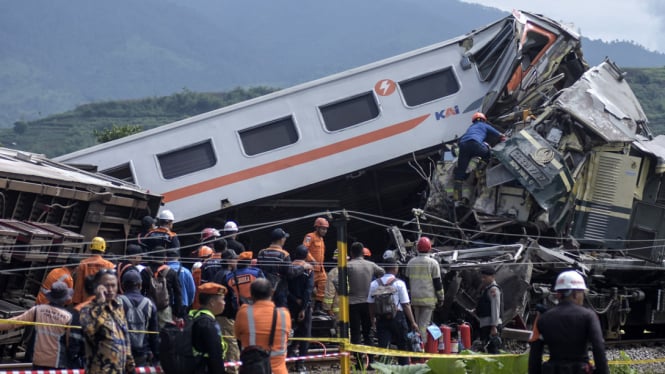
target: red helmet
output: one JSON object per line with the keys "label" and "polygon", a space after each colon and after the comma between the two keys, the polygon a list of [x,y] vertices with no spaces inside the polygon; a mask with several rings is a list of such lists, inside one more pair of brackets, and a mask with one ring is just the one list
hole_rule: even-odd
{"label": "red helmet", "polygon": [[430,239],[426,237],[422,237],[418,240],[417,244],[417,248],[418,252],[425,253],[429,252],[430,251],[432,247]]}
{"label": "red helmet", "polygon": [[371,251],[366,247],[364,247],[363,250],[363,257],[371,257],[372,255]]}
{"label": "red helmet", "polygon": [[212,237],[216,238],[221,236],[218,230],[213,228],[206,228],[202,230],[201,235],[201,241],[204,241]]}
{"label": "red helmet", "polygon": [[484,113],[480,112],[477,112],[472,115],[472,122],[477,122],[475,121],[481,120],[486,122],[487,120],[487,118]]}
{"label": "red helmet", "polygon": [[320,217],[315,220],[314,227],[323,227],[327,228],[329,227],[329,223],[328,222],[325,218]]}

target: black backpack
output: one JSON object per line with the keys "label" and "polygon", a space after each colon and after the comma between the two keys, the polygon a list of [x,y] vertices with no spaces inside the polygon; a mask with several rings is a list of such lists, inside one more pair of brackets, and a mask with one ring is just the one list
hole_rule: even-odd
{"label": "black backpack", "polygon": [[179,326],[174,323],[167,323],[160,329],[159,336],[160,336],[159,357],[162,369],[165,374],[190,374],[195,372],[202,362],[202,356],[195,356],[192,341],[192,331],[194,323],[200,318],[207,318],[202,314],[197,312],[184,319],[184,326]]}

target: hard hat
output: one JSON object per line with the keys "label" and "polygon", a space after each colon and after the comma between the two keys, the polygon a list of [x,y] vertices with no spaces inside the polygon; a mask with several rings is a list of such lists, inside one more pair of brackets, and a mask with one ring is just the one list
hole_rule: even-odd
{"label": "hard hat", "polygon": [[329,226],[329,222],[324,218],[320,217],[315,220],[314,227],[323,227],[328,228]]}
{"label": "hard hat", "polygon": [[554,288],[555,291],[566,290],[587,290],[584,279],[581,274],[573,270],[561,272],[557,278]]}
{"label": "hard hat", "polygon": [[364,247],[363,250],[363,256],[366,257],[371,257],[372,255],[371,251],[366,247]]}
{"label": "hard hat", "polygon": [[418,240],[417,244],[417,248],[418,252],[425,253],[429,252],[430,251],[432,247],[430,239],[426,237],[422,237]]}
{"label": "hard hat", "polygon": [[233,221],[227,221],[224,227],[223,231],[228,232],[239,232],[237,224]]}
{"label": "hard hat", "polygon": [[212,237],[219,237],[221,236],[218,230],[213,228],[206,228],[202,230],[201,235],[201,241],[204,241]]}
{"label": "hard hat", "polygon": [[106,244],[105,240],[101,237],[94,237],[91,242],[90,246],[90,250],[94,250],[98,251],[105,252],[106,248]]}
{"label": "hard hat", "polygon": [[159,220],[174,221],[174,214],[169,210],[162,210],[158,215],[158,217],[157,217]]}
{"label": "hard hat", "polygon": [[487,118],[484,113],[480,112],[477,112],[472,115],[472,122],[476,122],[478,120],[487,121]]}
{"label": "hard hat", "polygon": [[199,258],[206,258],[210,257],[214,253],[213,249],[207,246],[201,246],[196,250],[192,252],[192,254]]}

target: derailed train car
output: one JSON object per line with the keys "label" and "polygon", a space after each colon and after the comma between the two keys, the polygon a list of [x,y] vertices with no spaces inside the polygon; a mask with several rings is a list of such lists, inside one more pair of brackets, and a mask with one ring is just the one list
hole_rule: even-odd
{"label": "derailed train car", "polygon": [[[51,160],[41,155],[4,148],[0,148],[0,318],[6,318],[19,314],[32,305],[46,273],[53,268],[61,266],[69,259],[76,260],[84,257],[89,241],[96,236],[103,236],[107,241],[107,254],[123,255],[127,240],[133,238],[140,228],[141,218],[146,215],[155,215],[161,203],[161,197],[137,186],[108,176],[83,171]],[[21,339],[22,329],[0,333],[0,353],[6,346],[17,344]]]}
{"label": "derailed train car", "polygon": [[[625,74],[609,60],[601,64],[586,71],[575,83],[551,96],[543,105],[533,108],[524,107],[516,117],[514,107],[502,114],[500,107],[489,108],[494,126],[511,135],[507,141],[494,145],[489,162],[476,161],[457,201],[453,200],[453,182],[454,156],[445,156],[432,180],[429,197],[422,213],[439,219],[437,230],[442,251],[437,254],[447,275],[448,292],[444,318],[466,313],[472,308],[478,281],[472,270],[480,264],[493,263],[498,267],[497,279],[506,291],[504,321],[511,321],[519,327],[527,327],[534,304],[551,304],[550,284],[562,269],[577,269],[585,275],[590,289],[586,303],[599,314],[606,338],[616,338],[640,335],[646,330],[661,335],[665,334],[665,246],[665,186],[663,180],[665,153],[665,136],[653,137],[647,125],[647,118],[625,79]],[[520,250],[506,246],[519,245]]]}

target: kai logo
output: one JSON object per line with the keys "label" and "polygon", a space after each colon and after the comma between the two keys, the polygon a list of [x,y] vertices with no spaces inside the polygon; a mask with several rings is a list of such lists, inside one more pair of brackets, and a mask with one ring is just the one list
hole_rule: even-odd
{"label": "kai logo", "polygon": [[453,106],[455,107],[450,107],[440,110],[442,111],[436,112],[434,113],[437,121],[440,120],[444,119],[451,116],[456,115],[460,113],[458,105]]}
{"label": "kai logo", "polygon": [[388,96],[395,92],[396,87],[396,83],[392,80],[388,79],[385,79],[378,81],[375,85],[374,89],[377,93],[378,95],[383,96]]}

